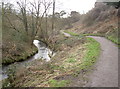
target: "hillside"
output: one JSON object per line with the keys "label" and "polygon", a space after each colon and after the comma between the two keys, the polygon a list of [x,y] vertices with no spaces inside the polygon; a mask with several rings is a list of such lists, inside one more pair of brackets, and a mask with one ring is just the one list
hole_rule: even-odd
{"label": "hillside", "polygon": [[[2,57],[3,70],[2,74],[6,74],[8,78],[4,78],[1,80],[3,83],[3,87],[65,87],[70,86],[84,87],[89,80],[87,75],[92,71],[94,71],[93,65],[98,62],[97,58],[101,55],[100,53],[105,50],[100,48],[102,43],[106,43],[104,47],[106,48],[107,52],[103,55],[101,59],[102,59],[104,55],[109,53],[108,49],[112,50],[114,44],[117,50],[116,45],[111,42],[111,46],[107,47],[110,41],[102,41],[104,36],[109,39],[115,43],[119,45],[120,43],[118,37],[119,14],[119,9],[117,9],[112,5],[108,5],[104,3],[99,2],[95,3],[95,7],[85,14],[81,14],[76,11],[71,11],[70,15],[66,18],[62,17],[67,13],[64,10],[59,12],[55,12],[55,1],[51,2],[46,2],[44,1],[36,3],[31,3],[26,1],[17,2],[19,8],[16,9],[13,4],[9,3],[2,3],[2,31],[3,37],[2,35],[3,40],[2,47]],[[37,54],[41,54],[49,56],[49,61],[42,57],[38,57],[32,56]],[[52,15],[48,14],[49,10],[52,6],[53,11]],[[109,59],[109,55],[105,55],[109,61],[108,64],[110,67],[109,63],[113,64]],[[33,42],[35,39],[37,42],[37,49]],[[115,56],[111,57],[111,61],[115,61],[112,59],[116,58],[117,52]],[[51,56],[48,51],[48,48],[50,52],[51,50],[51,54],[56,54],[53,56]],[[26,9],[29,5],[33,8]],[[99,37],[100,42],[96,41]],[[98,37],[89,37],[93,35]],[[44,10],[39,10],[43,7]],[[115,79],[115,83],[117,82]],[[118,62],[113,63],[115,64]]]}
{"label": "hillside", "polygon": [[118,8],[117,10],[114,6],[108,5],[107,5],[104,3],[98,2],[100,3],[96,3],[94,8],[87,13],[82,15],[79,21],[73,24],[73,28],[69,29],[68,30],[68,31],[72,31],[72,32],[84,34],[91,35],[97,35],[104,36],[116,43],[118,44],[120,44],[120,43],[118,43],[118,20],[119,22],[118,18],[119,18],[118,16],[120,13],[118,13]]}

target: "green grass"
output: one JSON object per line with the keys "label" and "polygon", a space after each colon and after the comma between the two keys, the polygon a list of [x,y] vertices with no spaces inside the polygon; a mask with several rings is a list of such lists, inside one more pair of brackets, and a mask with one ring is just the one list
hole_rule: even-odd
{"label": "green grass", "polygon": [[84,36],[98,36],[105,37],[105,35],[100,33],[92,34],[94,33],[87,33],[85,34],[81,34]]}
{"label": "green grass", "polygon": [[106,38],[110,40],[116,44],[118,45],[119,48],[120,46],[120,42],[118,37],[112,36],[106,36]]}
{"label": "green grass", "polygon": [[[93,39],[91,38],[84,38],[84,42],[82,44],[80,40],[74,40],[78,38],[78,36],[74,37],[75,36],[71,37],[74,38],[71,42],[73,42],[71,49],[69,49],[69,53],[65,53],[68,52],[67,50],[63,53],[57,54],[56,59],[55,57],[49,65],[49,63],[41,65],[37,65],[42,63],[40,62],[42,61],[36,61],[31,64],[35,66],[32,66],[28,69],[30,70],[26,69],[24,73],[15,77],[15,81],[13,78],[11,85],[11,87],[13,83],[13,86],[27,86],[27,87],[31,86],[35,86],[40,85],[41,87],[45,86],[56,87],[64,87],[68,85],[69,85],[72,80],[72,78],[68,80],[62,76],[71,75],[73,77],[75,76],[73,76],[76,72],[76,74],[75,78],[81,71],[82,73],[82,69],[89,69],[92,64],[93,66],[93,64],[97,58],[99,53],[99,43]],[[9,84],[9,82],[4,85],[8,86]],[[25,78],[20,76],[24,74]],[[66,42],[66,44],[69,43],[69,42]],[[74,44],[78,42],[78,44]],[[21,77],[21,79],[18,78]],[[21,84],[18,84],[19,82]],[[84,55],[79,55],[82,54]],[[69,39],[71,39],[70,37]],[[85,54],[85,58],[84,56]],[[18,83],[16,83],[17,81]],[[58,60],[59,59],[61,60]]]}
{"label": "green grass", "polygon": [[87,42],[86,46],[87,50],[86,54],[83,59],[83,62],[80,66],[81,69],[85,69],[88,68],[94,64],[100,53],[100,45],[97,41],[92,38],[87,37]]}
{"label": "green grass", "polygon": [[69,34],[73,36],[79,36],[79,34],[75,33],[65,30],[64,32]]}
{"label": "green grass", "polygon": [[70,63],[74,63],[78,61],[74,58],[69,58],[66,62]]}
{"label": "green grass", "polygon": [[[85,44],[86,52],[83,58],[82,59],[82,63],[78,64],[77,67],[79,68],[75,69],[76,71],[73,75],[77,76],[80,72],[82,70],[87,70],[91,68],[91,67],[96,61],[99,56],[100,52],[100,43],[98,43],[95,39],[88,37],[86,37],[86,43]],[[83,35],[83,37],[91,35],[96,36],[100,36],[100,34],[81,34],[82,37]],[[72,35],[73,36],[79,37],[79,35],[75,33],[66,31],[64,31]],[[75,58],[70,58],[69,61],[66,62],[72,62],[70,63],[74,62],[73,63],[75,62]],[[101,36],[103,36],[102,34]]]}
{"label": "green grass", "polygon": [[106,35],[98,33],[99,34],[82,34],[85,36],[97,36],[104,37],[116,44],[117,44],[119,48],[120,46],[120,44],[118,36]]}
{"label": "green grass", "polygon": [[98,33],[92,34],[94,33],[86,33],[81,35],[86,36],[98,36],[107,38],[107,39],[112,41],[112,42],[116,44],[120,47],[120,43],[118,35],[119,31],[119,29],[117,28],[115,28],[110,31],[111,32],[105,33]]}
{"label": "green grass", "polygon": [[76,66],[78,66],[78,67],[76,71],[73,75],[74,76],[78,76],[81,71],[84,70],[89,70],[91,67],[92,69],[92,67],[96,61],[99,56],[100,52],[100,45],[97,41],[92,38],[87,37],[86,40],[87,40],[86,43],[85,48],[86,46],[86,52],[83,58],[82,59],[82,63]]}
{"label": "green grass", "polygon": [[[100,44],[95,40],[93,38],[87,37],[86,39],[87,41],[85,47],[86,45],[86,50],[87,50],[86,54],[82,60],[83,60],[82,64],[79,65],[80,69],[86,69],[93,65],[95,62],[100,53]],[[91,35],[96,36],[101,36],[99,35],[103,36],[104,35],[98,34],[81,34],[81,36],[87,36]],[[73,36],[80,36],[77,34],[72,32],[66,31],[64,32],[68,33]],[[69,58],[69,62],[73,62],[76,61],[72,59],[74,58],[70,59]]]}
{"label": "green grass", "polygon": [[79,38],[77,39],[81,39],[85,36],[83,34],[79,34],[72,32],[65,30],[64,32],[69,34],[73,36]]}
{"label": "green grass", "polygon": [[107,36],[107,38],[117,44],[118,44],[118,38],[111,36]]}
{"label": "green grass", "polygon": [[62,87],[66,86],[69,82],[67,80],[63,80],[59,81],[57,80],[51,79],[47,82],[50,84],[50,87]]}
{"label": "green grass", "polygon": [[96,61],[99,56],[100,52],[100,45],[97,41],[92,38],[87,37],[87,41],[85,47],[86,45],[86,52],[83,58],[82,59],[82,63],[77,65],[78,67],[76,71],[76,72],[72,75],[76,77],[77,76],[81,73],[82,70],[89,70],[91,67],[92,69],[92,67]]}

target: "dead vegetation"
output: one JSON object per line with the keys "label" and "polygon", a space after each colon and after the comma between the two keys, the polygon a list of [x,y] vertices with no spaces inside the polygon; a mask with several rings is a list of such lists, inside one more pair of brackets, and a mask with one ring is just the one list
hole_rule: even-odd
{"label": "dead vegetation", "polygon": [[[52,58],[50,62],[46,62],[43,60],[39,59],[34,61],[30,63],[27,63],[26,66],[22,66],[20,67],[18,66],[14,67],[18,69],[14,69],[12,68],[11,72],[13,73],[9,74],[9,80],[5,80],[10,82],[10,86],[15,87],[57,87],[74,86],[84,86],[84,84],[88,81],[86,75],[89,72],[86,70],[89,70],[92,64],[96,62],[95,61],[99,53],[99,47],[100,47],[98,43],[92,39],[87,39],[84,37],[80,39],[78,38],[80,37],[73,37],[75,36],[66,39],[62,36],[60,37],[63,37],[62,41],[60,41],[62,46],[63,45],[64,45],[64,49],[57,51],[57,55]],[[77,84],[75,85],[76,81],[79,81],[79,85]],[[6,83],[5,82],[4,87],[7,86],[8,83]],[[96,53],[93,55],[94,51]],[[85,61],[86,60],[88,61]]]}
{"label": "dead vegetation", "polygon": [[[65,86],[70,82],[70,80],[67,80],[64,79],[60,80],[58,80],[64,76],[68,76],[69,75],[73,76],[74,72],[77,70],[77,66],[78,66],[82,63],[82,59],[85,53],[86,48],[84,46],[85,38],[80,39],[76,37],[66,38],[62,35],[61,36],[62,39],[58,42],[60,45],[59,51],[58,51],[56,56],[52,58],[52,60],[51,61],[47,63],[43,60],[36,60],[28,64],[27,66],[23,67],[15,67],[18,69],[14,70],[15,72],[14,76],[9,76],[11,77],[15,77],[11,79],[11,85],[15,87],[47,87],[53,86],[54,84],[51,85],[51,82],[55,82],[56,87],[57,86],[56,81],[57,80],[62,84]],[[61,80],[66,80],[63,81]],[[60,50],[61,48],[61,52]],[[64,84],[65,82],[65,85]]]}
{"label": "dead vegetation", "polygon": [[119,45],[120,44],[118,35],[119,29],[119,17],[120,19],[119,14],[120,14],[119,12],[119,8],[117,9],[112,5],[107,5],[106,3],[98,2],[95,5],[95,7],[87,13],[82,15],[81,14],[81,18],[78,22],[74,23],[72,28],[68,29],[68,31],[70,31],[81,34],[90,35],[99,36],[103,36],[107,38],[113,42]]}
{"label": "dead vegetation", "polygon": [[[52,40],[48,40],[47,42],[50,43],[49,47],[54,49],[53,50],[58,53],[57,54],[56,56],[52,58],[51,62],[46,63],[46,62],[40,59],[38,60],[36,60],[30,63],[25,66],[21,67],[17,66],[16,68],[18,69],[14,70],[13,68],[14,75],[12,72],[10,76],[9,74],[9,78],[10,79],[6,80],[10,82],[10,86],[17,87],[52,87],[57,86],[61,84],[61,85],[65,86],[69,85],[68,82],[71,82],[72,79],[77,76],[80,72],[80,67],[81,69],[81,73],[86,73],[86,70],[84,69],[86,66],[83,65],[84,68],[82,69],[82,67],[80,66],[83,62],[82,58],[83,58],[86,53],[86,37],[80,38],[78,36],[68,37],[64,37],[63,35],[59,34],[59,30],[62,28],[60,28],[55,31],[58,31],[55,36],[52,35],[48,38]],[[63,28],[69,28],[68,30],[75,32],[79,34],[80,33],[91,34],[89,33],[95,34],[112,35],[110,34],[114,33],[116,34],[117,30],[118,29],[116,29],[118,25],[117,11],[114,7],[106,6],[106,5],[102,3],[98,3],[95,8],[94,8],[86,14],[84,15],[80,15],[76,12],[73,13],[76,14],[78,19],[80,17],[79,21],[75,19],[74,20],[74,15],[71,17],[66,18],[64,19],[56,18],[56,23],[58,19],[59,20],[63,20],[61,22],[67,23],[71,20],[71,24],[67,24],[68,26]],[[19,39],[20,40],[15,42],[24,42],[24,44],[17,44],[18,48],[16,48],[16,44],[12,43],[10,43],[8,50],[7,47],[7,41],[6,44],[5,42],[3,47],[5,46],[4,50],[3,50],[5,54],[2,56],[6,56],[8,53],[6,52],[9,52],[9,54],[15,54],[19,56],[21,54],[16,52],[18,49],[20,53],[21,52],[26,49],[26,52],[30,51],[31,53],[32,49],[27,48],[27,46],[30,47],[30,45],[28,46],[26,42],[27,38],[25,37],[25,39],[23,38],[23,40]],[[81,86],[83,86],[85,81],[83,75],[78,76],[81,78]],[[4,40],[9,41],[9,34],[8,37],[4,38]],[[23,37],[25,36],[19,36],[13,33],[12,31],[13,35],[20,37],[19,38]],[[8,35],[7,34],[8,29],[7,29],[4,34]],[[5,86],[9,86],[8,82],[7,84],[6,82]],[[11,57],[15,57],[12,55],[8,56]],[[94,61],[91,61],[90,65],[92,65],[92,62]],[[24,47],[25,45],[25,49],[24,49],[23,45]],[[118,36],[117,35],[113,35],[116,36]],[[42,38],[42,37],[43,36],[39,37]],[[21,49],[23,50],[21,51],[20,51]],[[25,55],[25,53],[22,54]],[[49,30],[48,33],[50,32]],[[114,28],[114,32],[113,30]]]}
{"label": "dead vegetation", "polygon": [[118,13],[118,10],[113,7],[114,6],[109,6],[104,3],[97,3],[94,8],[84,15],[82,15],[81,19],[77,22],[73,24],[74,27],[70,29],[73,31],[79,33],[103,33],[105,34],[111,30],[118,27],[118,15],[117,17]]}

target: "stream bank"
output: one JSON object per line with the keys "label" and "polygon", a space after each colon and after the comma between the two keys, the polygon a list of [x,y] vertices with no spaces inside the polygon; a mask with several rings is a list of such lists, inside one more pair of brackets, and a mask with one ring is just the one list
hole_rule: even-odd
{"label": "stream bank", "polygon": [[[97,49],[98,45],[94,46],[97,48],[95,50],[91,49],[91,48],[93,48],[94,41],[96,44],[96,41],[90,39],[88,40],[84,37],[81,38],[73,36],[71,37],[66,37],[63,35],[61,35],[59,40],[60,50],[56,53],[58,54],[54,56],[51,61],[47,62],[42,60],[36,60],[31,62],[31,64],[24,67],[18,68],[19,70],[16,71],[15,76],[13,75],[12,79],[10,83],[11,86],[18,87],[54,87],[62,87],[70,85],[68,86],[73,86],[71,82],[74,78],[75,80],[77,75],[78,76],[81,72],[82,74],[87,69],[85,68],[89,68],[89,66],[93,64],[91,60],[90,63],[86,62],[84,64],[83,57],[89,54],[88,52],[92,53]],[[6,86],[9,84],[7,83],[3,85]],[[92,59],[90,55],[90,60]],[[91,45],[87,47],[87,45]],[[83,84],[82,82],[81,87]],[[89,48],[90,46],[90,49],[87,48]],[[96,58],[95,56],[94,58]],[[84,81],[84,78],[83,79]]]}
{"label": "stream bank", "polygon": [[6,65],[2,66],[2,70],[0,74],[2,75],[2,79],[1,77],[0,81],[5,79],[8,78],[9,73],[6,71],[8,71],[14,67],[17,67],[24,66],[29,63],[35,60],[39,59],[43,59],[47,61],[47,62],[50,61],[51,58],[49,57],[52,57],[56,54],[51,52],[53,51],[51,51],[48,47],[47,49],[46,44],[40,41],[36,40],[34,40],[33,43],[38,49],[38,53],[37,53],[33,56],[24,61],[18,62],[12,63],[14,64]]}

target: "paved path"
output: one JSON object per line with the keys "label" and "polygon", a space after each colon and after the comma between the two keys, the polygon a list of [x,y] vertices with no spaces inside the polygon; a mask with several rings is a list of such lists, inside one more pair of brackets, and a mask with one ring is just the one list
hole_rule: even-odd
{"label": "paved path", "polygon": [[65,35],[63,36],[70,37],[71,37],[71,35],[65,32],[63,31],[65,30],[60,30],[61,33]]}
{"label": "paved path", "polygon": [[84,86],[87,87],[118,87],[118,48],[115,44],[108,40],[103,37],[89,36],[87,36],[93,38],[99,42],[101,46],[101,54],[96,64],[95,65],[95,70],[92,71],[94,72],[90,73],[89,78],[90,79],[89,82]]}

